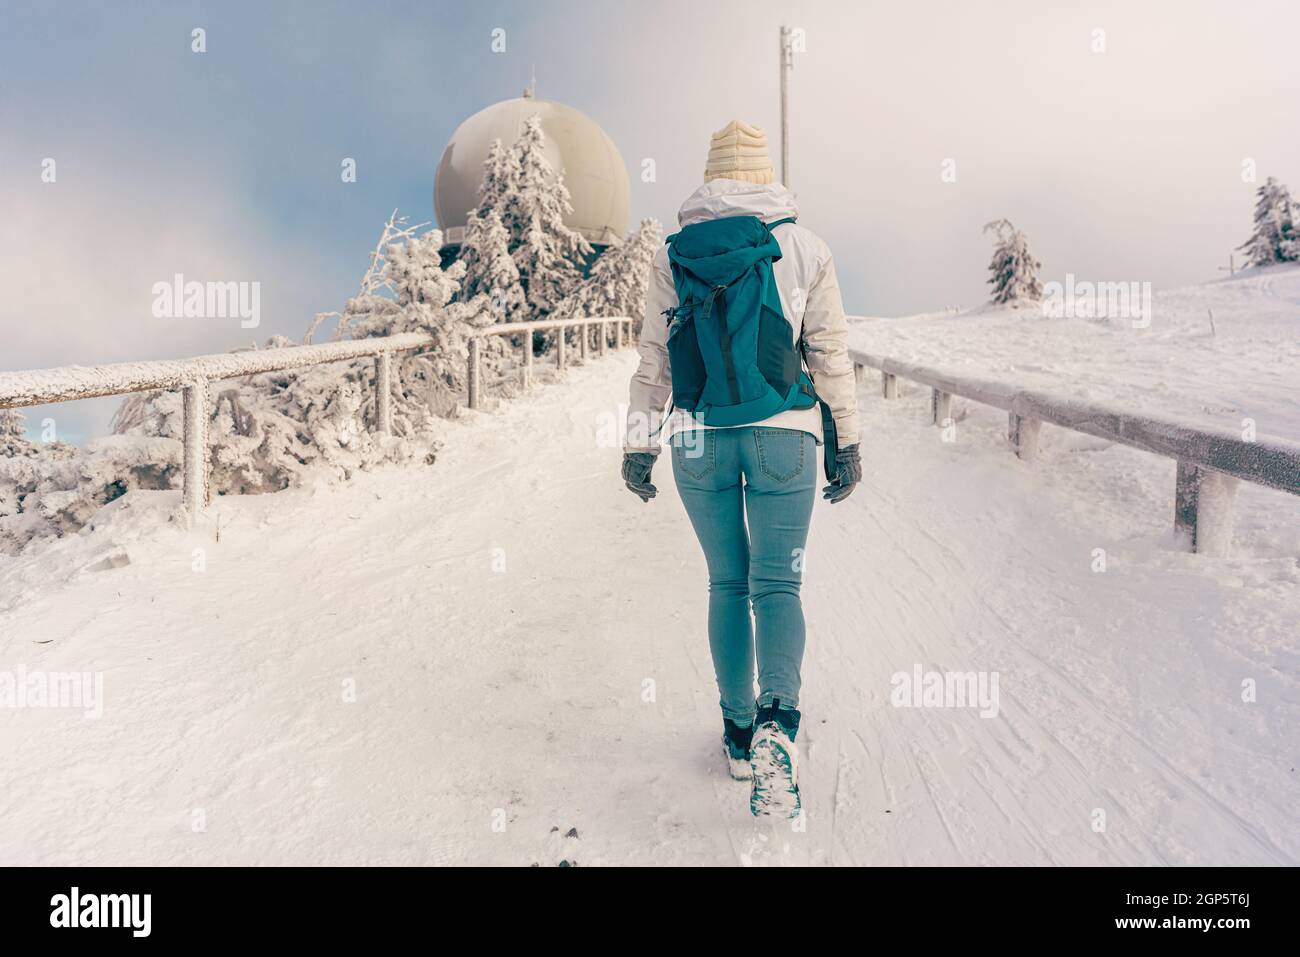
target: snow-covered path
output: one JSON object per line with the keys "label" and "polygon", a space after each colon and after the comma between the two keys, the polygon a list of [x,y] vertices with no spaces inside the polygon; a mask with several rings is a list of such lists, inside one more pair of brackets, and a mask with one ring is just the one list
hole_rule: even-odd
{"label": "snow-covered path", "polygon": [[[565,381],[453,426],[435,466],[363,475],[350,485],[218,502],[212,528],[186,534],[139,517],[174,493],[132,493],[105,528],[0,568],[0,669],[104,672],[104,717],[48,708],[0,712],[0,864],[179,863],[832,864],[1271,864],[1300,862],[1295,746],[1300,716],[1294,636],[1299,578],[1294,558],[1253,553],[1219,564],[1173,550],[1165,535],[1172,463],[1046,430],[1043,459],[1031,468],[1004,451],[999,415],[972,410],[949,445],[923,424],[926,402],[918,390],[887,406],[864,388],[866,481],[842,506],[817,505],[804,590],[809,630],[801,736],[807,832],[751,820],[745,786],[728,780],[718,748],[719,716],[705,637],[705,568],[663,461],[655,473],[661,497],[645,506],[621,488],[618,448],[606,440],[634,360],[624,352],[571,371]],[[891,675],[923,669],[999,673],[1000,712],[890,706]],[[1256,513],[1296,514],[1294,498],[1249,488],[1241,496],[1244,529]],[[67,575],[124,548],[130,565]],[[1241,701],[1244,680],[1256,682],[1258,701]],[[1095,548],[1106,548],[1107,571],[1095,571]]]}

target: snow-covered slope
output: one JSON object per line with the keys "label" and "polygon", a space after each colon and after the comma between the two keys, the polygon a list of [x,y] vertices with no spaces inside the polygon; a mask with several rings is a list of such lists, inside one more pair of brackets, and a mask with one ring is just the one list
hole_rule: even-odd
{"label": "snow-covered slope", "polygon": [[962,314],[935,314],[899,319],[869,320],[856,325],[853,344],[867,351],[946,370],[1004,380],[1069,396],[1092,399],[1240,433],[1246,418],[1253,419],[1259,436],[1300,439],[1300,266],[1284,265],[1243,271],[1233,278],[1153,294],[1149,327],[1137,329],[1132,322],[1043,317],[1037,310],[988,309]]}
{"label": "snow-covered slope", "polygon": [[[601,440],[625,396],[634,357],[622,352],[571,371],[564,382],[451,426],[435,466],[364,473],[350,485],[217,501],[209,527],[188,533],[162,521],[177,493],[130,493],[93,530],[0,565],[0,668],[103,672],[103,717],[47,708],[0,712],[0,863],[542,863],[1279,864],[1300,862],[1295,742],[1300,739],[1295,623],[1300,617],[1300,527],[1291,497],[1249,488],[1241,496],[1243,550],[1222,563],[1174,550],[1168,538],[1172,464],[1131,450],[1053,432],[1032,467],[1004,450],[1005,416],[972,409],[950,445],[924,424],[927,397],[915,388],[888,405],[864,388],[865,482],[842,506],[817,505],[808,559],[803,782],[807,832],[751,820],[745,787],[727,778],[706,637],[706,568],[663,462],[655,472],[662,495],[646,506],[621,487],[618,448]],[[1000,674],[1000,713],[890,706],[891,676],[917,667]],[[1241,700],[1246,679],[1256,683],[1257,701]],[[1096,572],[1095,548],[1106,549],[1106,572]]]}

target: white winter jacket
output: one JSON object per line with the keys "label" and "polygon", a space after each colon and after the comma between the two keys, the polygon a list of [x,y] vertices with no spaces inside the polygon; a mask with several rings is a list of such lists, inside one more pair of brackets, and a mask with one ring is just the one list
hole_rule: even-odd
{"label": "white winter jacket", "polygon": [[[777,226],[773,231],[783,255],[772,265],[784,315],[806,347],[807,361],[818,396],[831,407],[841,447],[860,442],[854,370],[847,351],[847,325],[831,253],[825,242],[805,226],[796,223]],[[661,418],[671,393],[671,373],[666,345],[667,323],[663,311],[678,305],[665,245],[655,256],[648,284],[645,312],[638,349],[641,361],[631,380],[625,449],[655,453],[677,431],[708,427],[677,408],[660,430]],[[685,202],[677,215],[680,226],[722,217],[752,215],[769,222],[798,215],[793,195],[780,183],[758,184],[718,178],[701,186]],[[763,425],[809,431],[822,443],[821,410],[816,406],[809,409],[787,410],[765,420]]]}

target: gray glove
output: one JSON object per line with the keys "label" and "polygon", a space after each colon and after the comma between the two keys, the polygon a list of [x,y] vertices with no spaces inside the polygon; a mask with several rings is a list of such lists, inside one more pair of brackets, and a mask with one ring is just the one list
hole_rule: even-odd
{"label": "gray glove", "polygon": [[628,489],[647,503],[658,493],[656,487],[650,483],[651,472],[656,458],[654,454],[643,452],[625,452],[622,467],[622,476]]}
{"label": "gray glove", "polygon": [[849,495],[862,478],[862,469],[858,444],[840,447],[837,451],[835,475],[830,479],[830,484],[823,488],[824,498],[833,503],[840,502]]}

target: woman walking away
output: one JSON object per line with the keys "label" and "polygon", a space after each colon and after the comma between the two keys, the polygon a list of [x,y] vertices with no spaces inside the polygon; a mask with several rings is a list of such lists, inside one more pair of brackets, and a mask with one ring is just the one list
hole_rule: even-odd
{"label": "woman walking away", "polygon": [[831,255],[825,243],[797,221],[793,195],[774,178],[763,131],[735,120],[713,136],[704,180],[679,210],[680,231],[668,237],[651,270],[636,373],[631,381],[623,477],[628,488],[647,502],[657,494],[650,475],[662,442],[670,444],[674,479],[706,559],[709,575],[708,633],[723,715],[723,744],[733,778],[751,780],[751,813],[795,818],[800,810],[796,740],[805,628],[800,596],[801,568],[815,494],[817,446],[822,444],[829,502],[841,502],[861,479],[854,371],[847,352],[847,327]]}

